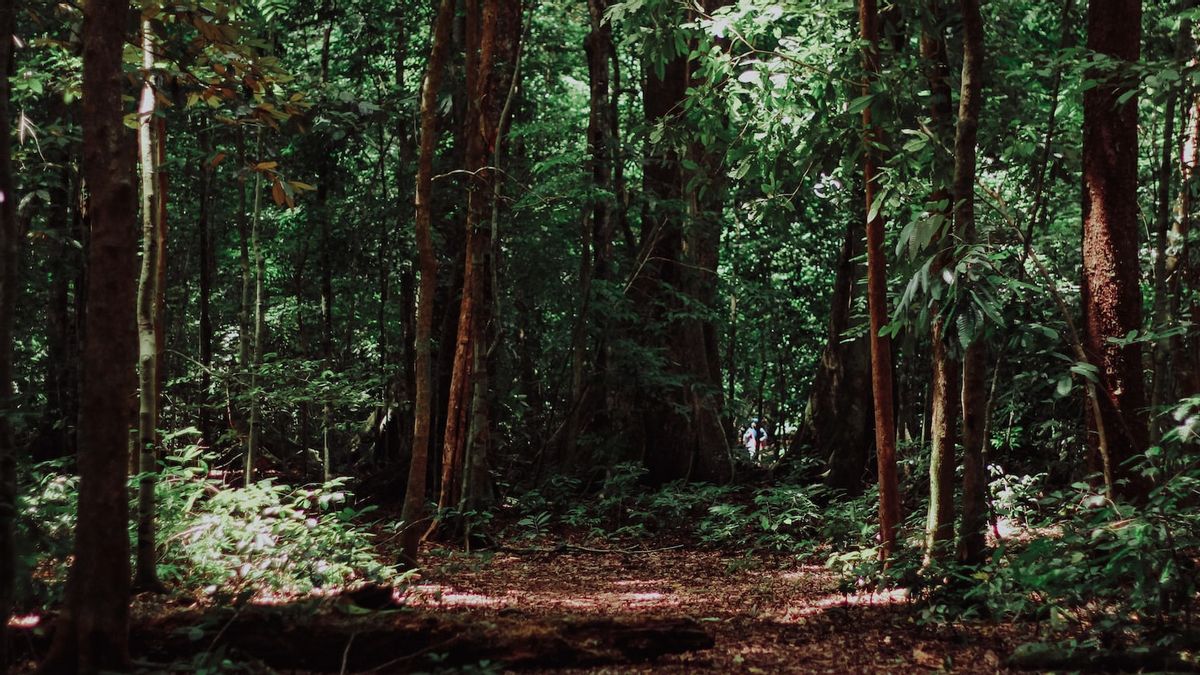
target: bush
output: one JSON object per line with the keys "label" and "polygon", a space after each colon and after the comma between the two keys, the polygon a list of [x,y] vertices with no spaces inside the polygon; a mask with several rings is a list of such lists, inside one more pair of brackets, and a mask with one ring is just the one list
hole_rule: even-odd
{"label": "bush", "polygon": [[[373,508],[355,509],[341,479],[317,486],[292,487],[265,480],[246,488],[232,488],[209,476],[208,454],[193,444],[168,456],[158,481],[159,578],[186,588],[202,588],[211,594],[245,596],[266,590],[295,593],[362,580],[395,582],[397,570],[381,561],[372,547],[372,535],[357,522]],[[23,493],[20,521],[25,563],[34,573],[22,576],[32,580],[22,595],[29,606],[50,605],[59,598],[71,547],[76,505],[76,477],[64,474],[62,463],[33,466]],[[136,476],[131,481],[131,495],[136,494]],[[130,541],[136,536],[131,522]]]}

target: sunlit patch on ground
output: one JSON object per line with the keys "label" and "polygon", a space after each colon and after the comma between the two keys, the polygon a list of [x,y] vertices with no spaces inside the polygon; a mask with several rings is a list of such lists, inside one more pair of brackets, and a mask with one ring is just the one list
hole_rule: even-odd
{"label": "sunlit patch on ground", "polygon": [[9,618],[8,627],[29,629],[37,627],[41,622],[42,616],[34,614],[16,615]]}

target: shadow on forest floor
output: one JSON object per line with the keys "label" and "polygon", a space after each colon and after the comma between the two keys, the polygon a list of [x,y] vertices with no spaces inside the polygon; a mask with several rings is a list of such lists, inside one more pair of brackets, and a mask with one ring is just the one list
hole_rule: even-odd
{"label": "shadow on forest floor", "polygon": [[[440,671],[496,672],[511,668],[529,671],[712,672],[922,672],[946,667],[967,672],[1003,672],[1002,657],[1032,634],[1032,626],[976,624],[931,630],[916,626],[897,595],[841,596],[825,568],[798,564],[793,556],[736,556],[719,552],[678,549],[641,554],[565,552],[464,554],[441,550],[426,558],[432,565],[415,584],[389,596],[387,591],[230,609],[183,607],[144,595],[134,606],[133,652],[142,670],[187,672],[232,662],[240,672],[326,673]],[[28,631],[22,642],[36,654],[44,649],[46,640]]]}

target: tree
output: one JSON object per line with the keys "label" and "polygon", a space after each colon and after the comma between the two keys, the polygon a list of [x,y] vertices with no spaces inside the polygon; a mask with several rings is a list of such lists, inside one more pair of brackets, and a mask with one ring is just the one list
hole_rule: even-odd
{"label": "tree", "polygon": [[[981,561],[985,546],[986,502],[987,479],[984,454],[987,441],[985,428],[988,411],[987,372],[987,347],[984,325],[977,325],[972,335],[960,337],[960,341],[969,341],[963,360],[962,384],[963,440],[964,451],[963,506],[959,545],[959,559],[973,563]],[[975,216],[976,148],[981,107],[984,48],[982,19],[979,0],[960,0],[963,19],[963,60],[959,106],[955,145],[954,194],[954,216],[955,228],[966,245],[976,244],[977,238]]]}
{"label": "tree", "polygon": [[80,476],[74,554],[68,581],[66,604],[58,619],[51,650],[42,667],[44,672],[90,672],[125,669],[128,661],[130,566],[128,537],[113,534],[125,532],[128,524],[127,469],[136,346],[134,285],[136,194],[132,180],[133,148],[123,123],[121,61],[129,15],[128,0],[88,0],[83,9],[83,173],[89,189],[90,237],[88,253],[88,303],[85,321],[86,340],[83,353],[78,468]]}
{"label": "tree", "polygon": [[1112,59],[1113,68],[1093,69],[1099,84],[1085,92],[1083,138],[1083,268],[1082,291],[1085,343],[1089,359],[1098,369],[1099,415],[1091,420],[1102,439],[1096,447],[1108,492],[1128,499],[1145,495],[1145,486],[1134,479],[1126,462],[1144,451],[1147,443],[1146,402],[1140,341],[1122,339],[1142,329],[1142,302],[1138,256],[1139,214],[1137,203],[1138,121],[1136,85],[1125,69],[1139,60],[1142,9],[1140,0],[1090,1],[1088,8],[1088,49]]}
{"label": "tree", "polygon": [[160,182],[160,174],[163,170],[159,149],[166,147],[157,113],[157,90],[152,76],[155,61],[153,28],[149,19],[142,21],[142,52],[145,75],[138,112],[138,130],[141,176],[143,237],[141,266],[137,290],[139,402],[137,439],[139,480],[135,586],[144,589],[156,589],[160,587],[156,569],[157,562],[155,532],[155,491],[158,456],[159,383],[163,328],[162,323],[163,272],[165,268],[165,193]]}
{"label": "tree", "polygon": [[[863,108],[863,168],[866,203],[867,292],[870,332],[872,380],[880,503],[881,558],[887,559],[896,546],[900,512],[895,451],[896,439],[893,406],[893,370],[890,338],[882,334],[887,320],[887,278],[885,253],[883,249],[884,227],[881,203],[876,203],[879,195],[877,145],[880,141],[880,132],[873,122],[871,105]],[[872,85],[879,72],[879,17],[875,0],[860,0],[859,9],[860,36],[866,44],[863,60],[865,74],[864,95],[873,94]]]}
{"label": "tree", "polygon": [[17,296],[17,270],[19,263],[19,241],[22,234],[18,228],[11,156],[11,87],[9,78],[14,50],[15,2],[0,3],[0,667],[6,667],[10,663],[8,628],[14,600],[17,561],[15,538],[17,483],[16,467],[17,449],[10,418],[14,411],[13,364],[14,319]]}
{"label": "tree", "polygon": [[466,219],[467,246],[445,434],[442,457],[442,479],[438,503],[441,510],[459,507],[464,500],[483,499],[487,486],[469,478],[479,474],[466,468],[486,457],[491,420],[481,406],[487,405],[475,392],[486,391],[487,362],[484,357],[491,310],[492,212],[497,171],[487,163],[497,152],[508,94],[515,76],[520,46],[522,3],[497,0],[467,0],[467,89],[471,92],[469,113],[466,119],[466,166],[470,178]]}
{"label": "tree", "polygon": [[417,526],[425,518],[426,502],[426,477],[431,440],[432,398],[431,346],[433,322],[433,305],[437,287],[437,265],[432,236],[432,211],[433,161],[437,140],[437,99],[450,45],[450,35],[456,4],[453,0],[442,0],[438,7],[433,32],[431,50],[420,92],[420,141],[414,195],[415,218],[414,226],[418,257],[417,265],[420,272],[414,344],[414,368],[415,384],[413,442],[402,515],[404,529],[402,535],[402,552],[412,561],[416,560],[423,529]]}
{"label": "tree", "polygon": [[[731,476],[728,442],[722,422],[720,364],[711,319],[696,316],[693,307],[712,307],[717,254],[714,242],[719,236],[721,201],[717,174],[710,171],[695,121],[683,112],[688,89],[702,81],[690,53],[697,45],[687,39],[688,50],[675,47],[665,65],[650,60],[644,64],[647,71],[643,93],[646,123],[685,134],[667,141],[648,145],[642,186],[651,203],[642,216],[641,248],[630,288],[631,297],[643,316],[639,339],[648,351],[664,355],[666,383],[644,384],[640,393],[642,452],[651,481],[661,483],[682,478],[722,482]],[[725,3],[711,1],[703,6],[708,13]]]}
{"label": "tree", "polygon": [[[954,485],[960,397],[960,368],[947,334],[947,321],[942,303],[935,299],[931,303],[930,339],[932,362],[930,444],[930,495],[926,531],[926,558],[935,560],[945,553],[946,545],[954,537]],[[954,128],[947,48],[944,35],[945,9],[941,0],[931,0],[927,5],[921,36],[921,54],[925,62],[931,95],[929,103],[931,127],[940,140],[951,137]],[[934,217],[940,220],[938,243],[931,275],[938,284],[944,269],[953,262],[956,239],[951,215],[954,205],[943,162],[935,152],[934,176],[935,184],[929,202]]]}

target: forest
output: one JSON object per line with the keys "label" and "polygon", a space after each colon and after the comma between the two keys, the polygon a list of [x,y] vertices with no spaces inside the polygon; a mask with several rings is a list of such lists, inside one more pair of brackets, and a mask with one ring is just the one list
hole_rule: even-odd
{"label": "forest", "polygon": [[1200,0],[0,0],[0,666],[14,673],[357,673],[644,672],[649,673],[1200,672],[1200,321],[1200,234]]}

